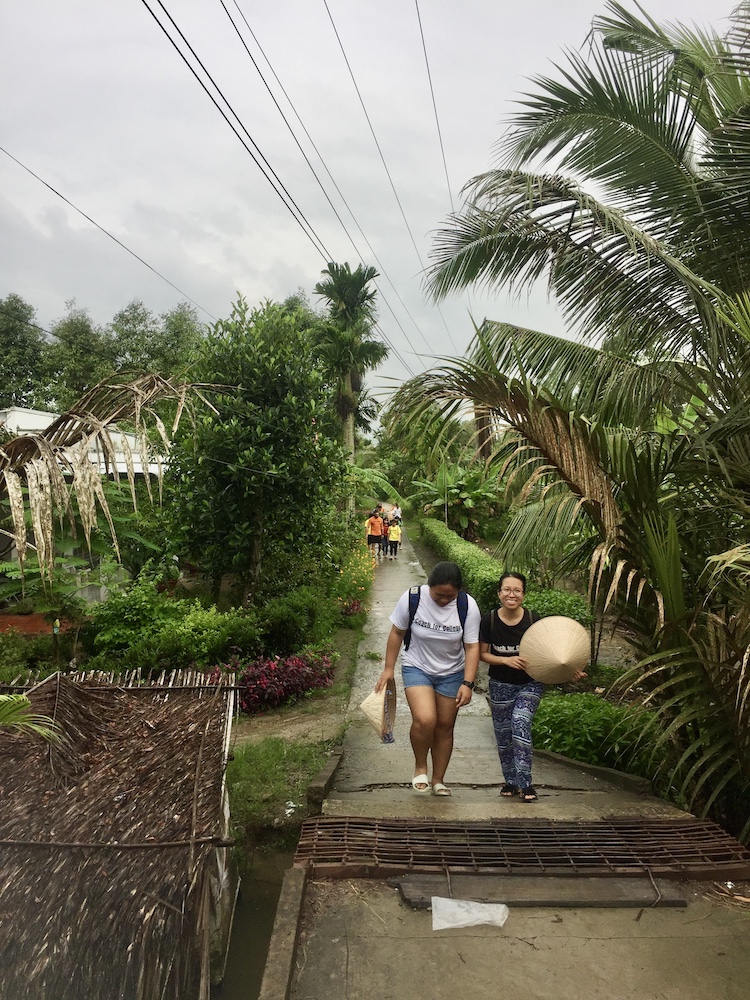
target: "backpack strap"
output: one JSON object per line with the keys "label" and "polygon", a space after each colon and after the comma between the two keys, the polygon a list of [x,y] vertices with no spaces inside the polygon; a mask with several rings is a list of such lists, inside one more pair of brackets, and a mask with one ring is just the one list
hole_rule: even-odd
{"label": "backpack strap", "polygon": [[458,592],[457,599],[457,609],[462,630],[464,630],[468,612],[468,596],[466,591],[462,590]]}
{"label": "backpack strap", "polygon": [[409,623],[403,639],[403,646],[404,650],[408,650],[411,642],[411,627],[420,601],[421,593],[421,586],[412,586],[409,591]]}

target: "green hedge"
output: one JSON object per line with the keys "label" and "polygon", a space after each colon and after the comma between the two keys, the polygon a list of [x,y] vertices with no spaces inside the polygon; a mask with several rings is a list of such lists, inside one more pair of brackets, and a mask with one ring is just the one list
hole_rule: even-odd
{"label": "green hedge", "polygon": [[[497,588],[499,579],[505,568],[499,561],[473,544],[462,539],[441,522],[430,519],[421,519],[420,524],[424,542],[443,559],[457,563],[461,569],[466,590],[474,597],[483,613],[498,607]],[[585,598],[577,594],[556,590],[538,590],[528,589],[524,605],[543,616],[562,615],[575,619],[587,628],[591,625],[593,618]]]}
{"label": "green hedge", "polygon": [[559,694],[550,690],[543,698],[534,719],[532,733],[535,747],[565,755],[575,760],[626,771],[652,780],[658,766],[665,760],[666,750],[662,747],[656,748],[656,740],[660,731],[652,713],[631,706],[614,704],[592,693]]}

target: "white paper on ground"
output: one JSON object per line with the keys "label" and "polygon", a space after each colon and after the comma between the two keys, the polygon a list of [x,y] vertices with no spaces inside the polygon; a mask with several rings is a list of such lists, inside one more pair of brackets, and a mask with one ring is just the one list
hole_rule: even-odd
{"label": "white paper on ground", "polygon": [[509,915],[509,910],[506,904],[498,903],[483,903],[470,900],[457,899],[432,896],[431,900],[432,914],[432,927],[433,931],[444,929],[486,925],[502,927]]}

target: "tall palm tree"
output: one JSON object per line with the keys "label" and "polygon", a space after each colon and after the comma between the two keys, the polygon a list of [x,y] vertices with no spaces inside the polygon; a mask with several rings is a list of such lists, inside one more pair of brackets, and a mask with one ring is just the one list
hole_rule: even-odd
{"label": "tall palm tree", "polygon": [[523,503],[533,503],[533,520],[522,506],[508,537],[506,553],[518,557],[544,534],[568,529],[567,565],[589,565],[591,596],[601,609],[614,608],[633,631],[644,653],[639,676],[664,724],[663,743],[671,748],[669,783],[704,811],[721,801],[725,818],[738,800],[745,806],[730,820],[750,837],[750,617],[746,586],[750,564],[750,211],[750,3],[739,5],[726,36],[678,27],[665,29],[613,2],[594,24],[588,58],[571,55],[560,79],[537,78],[500,146],[501,166],[469,182],[467,203],[437,234],[427,285],[436,299],[472,284],[519,289],[544,276],[564,315],[588,342],[581,344],[500,323],[483,324],[471,356],[405,385],[393,404],[392,421],[405,423],[439,403],[448,414],[472,404],[512,426],[499,450]]}
{"label": "tall palm tree", "polygon": [[355,456],[355,427],[365,373],[377,367],[388,355],[387,347],[371,335],[376,318],[375,301],[376,292],[370,285],[379,275],[373,266],[360,265],[353,271],[348,263],[340,264],[332,262],[322,271],[323,279],[316,284],[313,292],[327,301],[328,307],[326,321],[320,324],[313,335],[319,357],[336,386],[334,406],[342,425],[344,446],[352,463]]}

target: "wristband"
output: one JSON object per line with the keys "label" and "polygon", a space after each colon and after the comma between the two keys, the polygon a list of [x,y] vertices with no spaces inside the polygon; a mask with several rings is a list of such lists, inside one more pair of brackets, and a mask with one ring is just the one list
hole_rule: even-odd
{"label": "wristband", "polygon": [[469,689],[473,691],[475,687],[475,681],[468,681],[464,679],[462,683],[463,686],[467,686]]}

